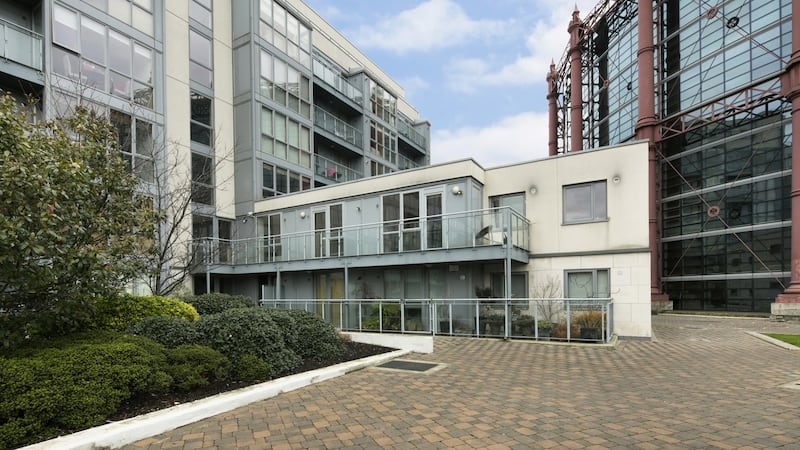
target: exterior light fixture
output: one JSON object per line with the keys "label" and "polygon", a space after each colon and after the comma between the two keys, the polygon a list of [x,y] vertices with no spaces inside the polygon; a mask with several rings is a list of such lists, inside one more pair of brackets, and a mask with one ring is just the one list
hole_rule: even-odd
{"label": "exterior light fixture", "polygon": [[530,194],[535,195],[538,191],[536,186],[530,186],[529,190]]}
{"label": "exterior light fixture", "polygon": [[453,194],[458,196],[463,194],[463,192],[459,186],[454,186],[451,191]]}
{"label": "exterior light fixture", "polygon": [[621,180],[621,177],[618,175],[614,175],[611,181],[615,184],[619,184]]}
{"label": "exterior light fixture", "polygon": [[306,216],[306,212],[305,211],[301,211],[299,215],[299,216],[301,219],[305,219]]}

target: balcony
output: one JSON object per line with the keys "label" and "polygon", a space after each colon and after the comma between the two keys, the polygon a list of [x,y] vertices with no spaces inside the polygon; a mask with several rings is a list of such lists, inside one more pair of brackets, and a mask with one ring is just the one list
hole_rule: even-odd
{"label": "balcony", "polygon": [[427,141],[426,137],[415,129],[414,129],[412,125],[402,118],[400,117],[397,122],[397,129],[399,134],[407,138],[411,142],[417,145],[420,149],[425,150],[427,149],[426,145]]}
{"label": "balcony", "polygon": [[[193,244],[198,254],[197,259],[208,270],[210,266],[238,266],[282,262],[286,263],[301,262],[334,261],[340,258],[361,257],[360,261],[365,264],[381,262],[362,257],[380,257],[385,255],[414,254],[424,255],[431,262],[490,260],[500,260],[508,258],[527,263],[529,244],[529,221],[508,207],[489,209],[328,229],[300,232],[238,240],[226,240],[214,238],[194,239]],[[475,249],[486,249],[483,254],[475,253]]]}
{"label": "balcony", "polygon": [[336,91],[343,95],[357,104],[361,106],[363,97],[362,91],[353,85],[343,77],[328,68],[322,63],[315,59],[313,63],[313,73]]}
{"label": "balcony", "polygon": [[420,164],[411,159],[399,154],[397,163],[398,165],[398,170],[406,170],[415,168],[420,167]]}
{"label": "balcony", "polygon": [[343,164],[338,163],[324,157],[317,155],[315,158],[315,172],[317,176],[334,182],[341,182],[357,180],[363,178],[362,173]]}
{"label": "balcony", "polygon": [[0,56],[4,59],[12,61],[36,70],[41,71],[43,66],[43,36],[29,29],[17,25],[0,18]]}
{"label": "balcony", "polygon": [[304,310],[315,314],[342,331],[506,338],[568,342],[600,343],[609,342],[613,334],[613,300],[609,298],[564,299],[548,298],[513,299],[333,299],[317,300],[265,299],[260,301],[261,306],[279,309]]}
{"label": "balcony", "polygon": [[315,105],[314,112],[314,123],[315,127],[326,131],[337,138],[350,144],[360,149],[363,143],[363,133],[351,125],[341,119]]}

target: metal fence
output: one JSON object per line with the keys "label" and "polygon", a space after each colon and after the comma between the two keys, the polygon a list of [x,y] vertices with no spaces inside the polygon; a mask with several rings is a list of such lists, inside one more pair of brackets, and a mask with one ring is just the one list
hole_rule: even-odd
{"label": "metal fence", "polygon": [[282,309],[304,310],[314,313],[335,327],[345,331],[506,338],[574,342],[609,342],[613,333],[613,303],[611,298],[529,299],[400,299],[310,300],[292,299],[274,300],[266,299],[260,301],[261,306]]}

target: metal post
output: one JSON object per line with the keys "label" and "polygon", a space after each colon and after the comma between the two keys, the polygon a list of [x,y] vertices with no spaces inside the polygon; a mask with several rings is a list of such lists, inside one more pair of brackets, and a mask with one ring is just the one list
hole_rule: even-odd
{"label": "metal post", "polygon": [[281,284],[281,273],[279,268],[276,272],[276,300],[282,299]]}
{"label": "metal post", "polygon": [[205,239],[205,253],[204,258],[205,264],[206,286],[206,294],[211,293],[211,285],[210,262],[210,251],[211,243],[209,239]]}

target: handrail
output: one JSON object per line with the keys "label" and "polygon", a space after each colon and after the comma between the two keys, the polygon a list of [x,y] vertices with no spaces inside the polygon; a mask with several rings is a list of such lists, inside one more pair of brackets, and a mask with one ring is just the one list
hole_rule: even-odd
{"label": "handrail", "polygon": [[333,114],[315,105],[314,110],[314,116],[315,126],[323,129],[333,134],[337,137],[352,144],[353,145],[360,148],[363,142],[363,135],[361,131]]}
{"label": "handrail", "polygon": [[17,62],[37,70],[42,70],[43,52],[43,35],[32,30],[13,23],[4,19],[0,18],[0,57]]}

